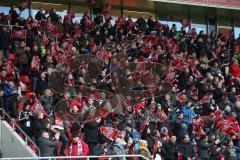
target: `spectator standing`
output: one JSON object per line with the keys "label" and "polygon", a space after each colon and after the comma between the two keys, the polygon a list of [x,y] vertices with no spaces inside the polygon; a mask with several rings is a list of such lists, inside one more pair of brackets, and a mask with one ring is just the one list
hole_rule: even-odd
{"label": "spectator standing", "polygon": [[156,24],[156,23],[153,16],[150,16],[148,19],[147,24],[149,28],[149,32],[150,32],[154,31]]}
{"label": "spectator standing", "polygon": [[71,144],[70,142],[69,151],[69,156],[85,156],[89,155],[89,150],[88,146],[84,141],[80,139],[79,135],[75,133],[73,136],[73,140]]}
{"label": "spectator standing", "polygon": [[210,159],[209,149],[210,150],[216,143],[216,145],[219,144],[219,140],[214,141],[216,142],[208,143],[208,139],[207,135],[203,135],[200,137],[200,141],[198,145],[198,156],[200,160],[206,160]]}
{"label": "spectator standing", "polygon": [[101,118],[98,119],[93,121],[94,122],[89,122],[84,125],[85,141],[88,144],[89,148],[89,152],[91,156],[93,154],[93,150],[96,145],[98,144],[99,140],[99,138],[98,127],[101,120]]}
{"label": "spectator standing", "polygon": [[190,100],[184,107],[183,105],[181,112],[182,110],[184,117],[183,116],[183,121],[186,125],[187,123],[188,133],[190,133],[192,132],[192,118],[193,120],[196,116],[194,109],[192,107],[192,103]]}
{"label": "spectator standing", "polygon": [[225,151],[225,156],[226,160],[237,160],[238,158],[238,153],[240,150],[240,148],[237,147],[233,145],[233,141],[231,139],[228,143],[227,147]]}
{"label": "spectator standing", "polygon": [[139,18],[136,23],[137,23],[137,25],[140,31],[145,32],[147,28],[147,23],[145,19],[144,20],[144,16],[143,16]]}
{"label": "spectator standing", "polygon": [[188,135],[185,135],[182,142],[180,144],[178,148],[178,155],[182,157],[182,160],[194,160],[196,155],[194,148],[194,147],[190,141],[190,139]]}
{"label": "spectator standing", "polygon": [[16,10],[15,8],[15,4],[11,4],[11,9],[9,10],[9,14],[11,17],[10,25],[11,23],[11,25],[15,25],[18,19],[19,15]]}
{"label": "spectator standing", "polygon": [[3,92],[4,108],[7,113],[14,118],[18,118],[18,110],[17,112],[18,104],[18,95],[17,88],[12,80],[11,80],[6,84],[5,84],[3,88]]}
{"label": "spectator standing", "polygon": [[54,25],[56,23],[58,19],[58,14],[57,16],[56,10],[54,7],[49,15],[50,19],[51,17],[51,21]]}
{"label": "spectator standing", "polygon": [[32,131],[33,129],[33,134],[36,139],[41,136],[41,133],[45,130],[44,125],[44,116],[43,112],[38,112],[37,117],[35,117],[33,121],[33,125],[31,126],[33,126]]}
{"label": "spectator standing", "polygon": [[30,105],[29,104],[25,104],[23,109],[24,110],[20,111],[18,120],[21,125],[22,128],[25,133],[28,133],[26,134],[30,137],[32,137],[32,125],[33,117],[33,113],[30,109]]}
{"label": "spectator standing", "polygon": [[42,95],[47,88],[48,87],[48,83],[46,75],[46,72],[42,72],[40,75],[40,79],[37,81],[36,90],[37,95]]}
{"label": "spectator standing", "polygon": [[36,13],[35,18],[37,21],[42,21],[46,20],[46,17],[44,13],[44,9],[41,7],[40,7],[38,12]]}
{"label": "spectator standing", "polygon": [[142,155],[150,160],[154,160],[153,159],[149,150],[148,149],[148,145],[146,140],[140,140],[139,142],[140,146],[139,150],[139,154]]}
{"label": "spectator standing", "polygon": [[176,136],[171,136],[170,141],[171,142],[166,142],[166,140],[163,144],[163,147],[164,151],[165,151],[163,155],[164,159],[165,160],[176,160],[177,158],[177,149]]}
{"label": "spectator standing", "polygon": [[40,137],[37,140],[37,144],[40,150],[41,157],[49,157],[54,156],[54,151],[53,153],[55,146],[56,148],[58,144],[59,134],[61,133],[56,132],[54,138],[55,136],[55,140],[51,140],[48,132],[42,132]]}
{"label": "spectator standing", "polygon": [[20,71],[20,74],[23,74],[28,75],[29,73],[28,74],[29,68],[28,69],[29,65],[28,67],[29,61],[29,54],[30,50],[28,46],[27,48],[25,42],[21,41],[23,42],[20,42],[20,45],[16,47],[16,56]]}
{"label": "spectator standing", "polygon": [[0,59],[1,57],[0,62],[1,65],[3,62],[3,58],[8,59],[8,49],[11,43],[11,36],[9,32],[6,27],[3,27],[2,32],[0,34],[0,40],[1,38],[0,45]]}

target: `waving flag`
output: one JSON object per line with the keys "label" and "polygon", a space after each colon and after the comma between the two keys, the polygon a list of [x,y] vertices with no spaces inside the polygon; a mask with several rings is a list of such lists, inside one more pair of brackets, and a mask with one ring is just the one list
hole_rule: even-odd
{"label": "waving flag", "polygon": [[24,0],[22,4],[18,5],[18,8],[20,12],[22,12],[29,6],[30,2],[29,0]]}
{"label": "waving flag", "polygon": [[119,130],[109,127],[101,126],[100,129],[100,133],[110,140],[112,141],[119,136],[121,132]]}
{"label": "waving flag", "polygon": [[207,96],[205,96],[201,99],[199,100],[199,104],[202,104],[208,101],[209,101],[209,96],[205,95]]}
{"label": "waving flag", "polygon": [[94,7],[96,5],[96,1],[94,0],[86,0],[86,2],[90,7]]}
{"label": "waving flag", "polygon": [[105,16],[105,14],[110,14],[111,6],[110,4],[105,4],[102,10],[102,12]]}
{"label": "waving flag", "polygon": [[187,98],[184,92],[181,92],[177,94],[177,99],[182,105],[187,102]]}
{"label": "waving flag", "polygon": [[180,22],[184,28],[188,27],[190,25],[189,21],[185,19],[181,19]]}

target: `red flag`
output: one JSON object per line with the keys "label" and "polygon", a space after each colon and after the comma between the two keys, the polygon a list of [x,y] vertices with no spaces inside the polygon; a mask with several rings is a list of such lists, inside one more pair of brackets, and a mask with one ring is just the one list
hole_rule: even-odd
{"label": "red flag", "polygon": [[118,28],[123,28],[126,22],[126,19],[123,17],[117,17],[119,18],[115,21],[116,27],[116,28],[120,29]]}
{"label": "red flag", "polygon": [[110,4],[105,4],[102,10],[102,12],[105,16],[105,14],[110,14],[111,6]]}
{"label": "red flag", "polygon": [[49,43],[49,41],[45,33],[44,34],[42,38],[42,45],[45,46]]}
{"label": "red flag", "polygon": [[169,52],[173,52],[174,53],[179,50],[179,48],[177,44],[175,43],[173,39],[166,39],[165,42],[166,46],[169,51]]}
{"label": "red flag", "polygon": [[181,19],[180,21],[183,27],[185,28],[189,26],[190,25],[189,21],[185,19]]}
{"label": "red flag", "polygon": [[208,101],[209,101],[209,96],[205,95],[207,96],[205,96],[201,99],[199,100],[199,104],[202,104]]}
{"label": "red flag", "polygon": [[102,126],[100,128],[100,133],[102,134],[107,138],[112,141],[122,133],[118,130],[110,127]]}
{"label": "red flag", "polygon": [[37,56],[33,56],[31,63],[31,70],[34,71],[39,71],[40,69],[40,58]]}
{"label": "red flag", "polygon": [[205,124],[204,120],[202,119],[204,118],[199,117],[201,118],[196,119],[198,120],[193,120],[193,126],[197,135],[199,136],[205,134],[204,130],[203,129],[203,128]]}
{"label": "red flag", "polygon": [[23,11],[29,6],[30,2],[29,0],[24,0],[22,4],[18,5],[18,8],[21,13]]}
{"label": "red flag", "polygon": [[175,81],[175,76],[176,74],[173,68],[174,67],[169,67],[168,71],[165,77],[165,81],[169,82],[170,83],[174,83]]}
{"label": "red flag", "polygon": [[14,32],[13,30],[12,37],[15,38],[26,38],[27,32],[27,30],[15,30]]}
{"label": "red flag", "polygon": [[155,26],[157,30],[165,30],[169,27],[167,26],[168,25],[162,24],[158,21]]}
{"label": "red flag", "polygon": [[182,92],[181,92],[177,94],[177,100],[182,104],[186,103],[187,99],[186,95]]}
{"label": "red flag", "polygon": [[86,2],[90,7],[94,7],[96,5],[96,1],[94,0],[86,0]]}
{"label": "red flag", "polygon": [[199,89],[195,88],[191,90],[190,96],[194,99],[195,99],[195,98],[198,94],[198,90]]}

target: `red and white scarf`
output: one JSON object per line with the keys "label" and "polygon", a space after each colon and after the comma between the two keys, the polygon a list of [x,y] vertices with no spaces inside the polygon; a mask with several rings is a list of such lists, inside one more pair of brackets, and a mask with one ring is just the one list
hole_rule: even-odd
{"label": "red and white scarf", "polygon": [[73,151],[73,144],[71,144],[69,149],[71,149],[69,151],[70,155],[75,156],[82,156],[80,155],[84,152],[83,151],[81,140],[79,140],[77,144],[77,155],[72,155],[74,154]]}

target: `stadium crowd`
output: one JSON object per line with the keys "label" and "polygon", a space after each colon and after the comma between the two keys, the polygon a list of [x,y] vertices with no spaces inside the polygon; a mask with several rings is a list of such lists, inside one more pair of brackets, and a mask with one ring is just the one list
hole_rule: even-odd
{"label": "stadium crowd", "polygon": [[[135,23],[130,15],[128,18],[119,17],[113,26],[108,10],[92,19],[89,12],[85,12],[80,22],[73,23],[74,13],[71,9],[64,18],[58,16],[55,9],[47,10],[41,8],[34,17],[23,18],[12,5],[8,15],[0,14],[0,59],[1,71],[0,106],[12,117],[12,121],[19,124],[22,128],[36,143],[40,150],[41,156],[61,156],[112,155],[141,154],[149,159],[162,160],[198,160],[240,160],[240,135],[239,129],[240,107],[240,67],[238,63],[240,59],[240,37],[235,39],[233,31],[229,35],[213,32],[208,35],[201,31],[198,35],[195,28],[184,30],[190,25],[186,20],[182,21],[182,30],[176,30],[176,25],[168,26],[162,24],[151,17],[147,20],[140,16]],[[94,66],[100,68],[93,68],[100,73],[98,77],[90,76],[90,66],[85,67],[81,66],[74,71],[69,72],[64,84],[57,83],[60,76],[50,80],[51,76],[67,63],[76,57],[83,57],[89,55],[96,58],[103,64]],[[136,76],[127,64],[140,64],[136,72],[144,76],[147,71],[140,68],[149,63],[161,65],[165,70],[164,74],[157,72],[152,76],[145,86]],[[118,70],[125,72],[124,77],[133,83],[134,91],[145,91],[149,94],[139,97],[135,94],[129,94],[121,91],[116,84],[126,90],[125,83],[115,83],[117,78],[121,81]],[[157,92],[156,85],[163,81],[172,87],[167,90]],[[117,95],[118,102],[102,107],[110,98]],[[79,117],[73,121],[68,115],[78,115]],[[88,92],[76,88],[89,88]],[[58,88],[64,88],[61,92],[57,92]],[[61,101],[65,106],[58,106]],[[155,85],[151,89],[151,83]],[[163,83],[162,88],[166,87]]]}

